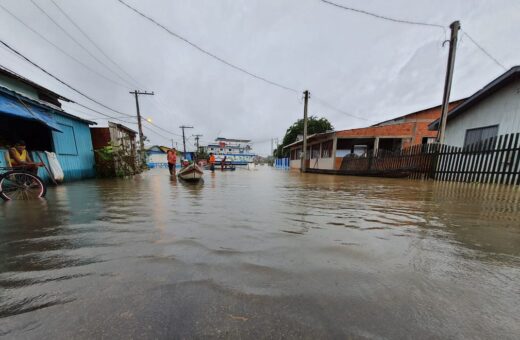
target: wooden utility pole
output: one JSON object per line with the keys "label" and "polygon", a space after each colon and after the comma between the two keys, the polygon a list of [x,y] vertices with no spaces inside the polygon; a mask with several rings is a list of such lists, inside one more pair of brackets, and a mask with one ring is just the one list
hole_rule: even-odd
{"label": "wooden utility pole", "polygon": [[447,118],[449,107],[450,95],[452,84],[453,75],[455,60],[458,36],[458,32],[461,26],[459,21],[455,21],[450,25],[451,31],[451,37],[449,43],[449,52],[445,82],[444,89],[440,123],[437,137],[437,141],[441,144],[443,144],[445,139],[445,134]]}
{"label": "wooden utility pole", "polygon": [[308,107],[309,91],[307,90],[305,91],[304,92],[304,117],[303,142],[303,148],[301,164],[301,172],[306,172],[307,147],[307,136],[308,114]]}
{"label": "wooden utility pole", "polygon": [[196,143],[196,151],[195,156],[198,161],[199,150],[200,146],[199,145],[199,141],[200,137],[204,136],[200,134],[195,134],[197,135],[194,135]]}
{"label": "wooden utility pole", "polygon": [[136,106],[137,116],[138,129],[140,145],[140,154],[141,166],[146,163],[145,157],[144,142],[143,138],[142,125],[140,112],[138,96],[141,95],[154,95],[154,92],[141,91],[135,90],[136,91],[132,91],[128,92],[135,95]]}
{"label": "wooden utility pole", "polygon": [[186,148],[185,133],[185,129],[194,128],[191,126],[185,126],[183,125],[179,127],[182,129],[183,147],[183,157],[185,160],[186,156]]}
{"label": "wooden utility pole", "polygon": [[197,153],[199,150],[199,141],[200,137],[204,136],[200,134],[195,134],[197,135],[194,135],[196,143],[196,145]]}

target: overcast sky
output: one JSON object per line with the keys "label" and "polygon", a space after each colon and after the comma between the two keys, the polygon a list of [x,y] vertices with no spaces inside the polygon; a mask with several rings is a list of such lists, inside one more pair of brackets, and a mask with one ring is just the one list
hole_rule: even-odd
{"label": "overcast sky", "polygon": [[[316,0],[124,0],[175,32],[220,57],[253,73],[295,89],[311,91],[309,114],[328,118],[336,129],[361,127],[441,103],[448,47],[441,47],[445,36],[441,29],[392,23],[337,8]],[[202,134],[202,142],[207,143],[218,136],[253,139],[255,151],[261,154],[270,152],[270,138],[282,138],[288,126],[303,115],[301,95],[267,84],[220,63],[166,32],[114,0],[53,0],[119,67],[112,64],[63,14],[50,0],[33,0],[95,57],[88,54],[28,0],[0,0],[1,4],[29,26],[92,70],[87,68],[58,50],[0,8],[0,38],[57,76],[106,105],[129,114],[135,114],[135,100],[128,92],[134,89],[154,91],[155,97],[141,96],[142,114],[164,129],[180,134],[179,124],[194,125],[187,135]],[[448,27],[453,20],[460,20],[463,30],[467,32],[507,68],[520,64],[518,37],[520,30],[520,2],[515,0],[332,0],[337,3],[402,19],[440,24]],[[458,99],[471,94],[505,71],[480,51],[461,31],[451,99]],[[0,51],[0,64],[67,97],[117,117],[122,116],[98,106],[70,90],[2,47]],[[143,130],[153,144],[169,145],[171,137],[180,144],[180,138],[151,127],[163,137],[147,129]],[[86,118],[97,118],[101,116],[74,105],[66,105],[67,112]],[[345,112],[338,112],[318,102],[317,97]],[[349,117],[346,113],[361,117],[366,120]],[[96,119],[101,126],[106,120]]]}

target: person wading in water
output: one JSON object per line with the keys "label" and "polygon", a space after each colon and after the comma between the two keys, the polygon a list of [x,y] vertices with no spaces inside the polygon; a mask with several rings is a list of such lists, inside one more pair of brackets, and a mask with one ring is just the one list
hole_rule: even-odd
{"label": "person wading in water", "polygon": [[175,148],[168,150],[167,155],[168,168],[169,168],[170,175],[175,175],[176,171],[176,162],[177,152]]}
{"label": "person wading in water", "polygon": [[208,162],[210,165],[210,169],[213,173],[215,170],[215,164],[216,160],[215,159],[215,155],[212,153],[211,152],[209,158]]}

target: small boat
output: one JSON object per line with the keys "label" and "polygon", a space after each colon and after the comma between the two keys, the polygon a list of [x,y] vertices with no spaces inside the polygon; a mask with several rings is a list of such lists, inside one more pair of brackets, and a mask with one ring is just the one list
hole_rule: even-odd
{"label": "small boat", "polygon": [[203,175],[203,171],[201,167],[196,164],[193,163],[181,168],[178,172],[178,177],[183,180],[191,182],[197,182],[201,180]]}

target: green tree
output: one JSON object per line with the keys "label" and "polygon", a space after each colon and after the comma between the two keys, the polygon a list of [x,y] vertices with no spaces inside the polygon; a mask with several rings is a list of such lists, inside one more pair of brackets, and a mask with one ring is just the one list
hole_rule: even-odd
{"label": "green tree", "polygon": [[[274,156],[278,158],[287,157],[289,153],[289,150],[284,150],[283,148],[288,145],[296,141],[299,135],[303,135],[303,119],[299,119],[292,125],[288,128],[283,139],[283,141],[274,152]],[[318,118],[314,116],[310,116],[308,119],[308,135],[319,133],[323,133],[334,129],[331,123],[325,118]]]}

